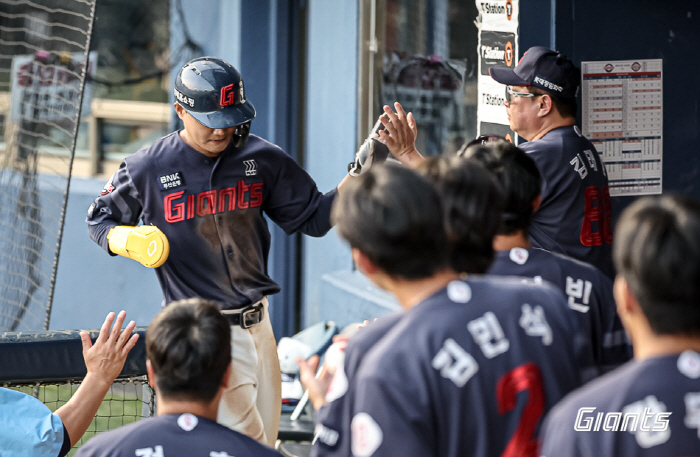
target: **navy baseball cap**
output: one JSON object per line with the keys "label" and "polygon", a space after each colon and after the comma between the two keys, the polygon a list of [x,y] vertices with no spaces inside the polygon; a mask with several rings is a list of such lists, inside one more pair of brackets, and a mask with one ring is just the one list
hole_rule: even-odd
{"label": "navy baseball cap", "polygon": [[545,47],[537,46],[528,49],[520,60],[517,66],[513,69],[505,67],[493,67],[489,69],[490,76],[499,83],[511,86],[534,86],[554,95],[566,98],[576,98],[580,84],[580,70],[571,61],[558,51],[554,51]]}

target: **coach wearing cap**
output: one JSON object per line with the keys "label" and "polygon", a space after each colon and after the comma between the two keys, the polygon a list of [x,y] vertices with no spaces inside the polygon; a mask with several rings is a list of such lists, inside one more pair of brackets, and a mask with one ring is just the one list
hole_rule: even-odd
{"label": "coach wearing cap", "polygon": [[[529,233],[532,243],[537,247],[564,254],[593,264],[610,277],[614,276],[611,253],[612,233],[610,200],[606,170],[594,146],[581,133],[575,122],[577,107],[576,99],[580,83],[580,70],[567,58],[559,52],[537,46],[529,49],[514,69],[494,67],[489,70],[491,77],[505,86],[505,104],[511,129],[528,142],[520,145],[536,162],[542,175],[541,201],[533,219]],[[585,296],[584,286],[580,285],[581,299]]]}

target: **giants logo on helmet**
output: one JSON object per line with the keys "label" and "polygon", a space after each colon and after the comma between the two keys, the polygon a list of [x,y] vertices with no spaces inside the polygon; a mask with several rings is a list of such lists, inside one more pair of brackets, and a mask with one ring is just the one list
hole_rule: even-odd
{"label": "giants logo on helmet", "polygon": [[206,191],[195,194],[184,195],[185,191],[174,192],[164,197],[164,204],[165,220],[169,223],[179,222],[188,219],[210,215],[241,209],[261,207],[263,198],[263,183],[259,182],[251,184],[246,184],[241,180],[238,185],[217,190]]}
{"label": "giants logo on helmet", "polygon": [[[221,91],[220,100],[220,105],[223,107],[233,105],[235,104],[235,100],[234,83],[226,86],[222,87]],[[244,103],[246,99],[245,98],[243,82],[240,80],[238,89],[239,95],[239,103]]]}

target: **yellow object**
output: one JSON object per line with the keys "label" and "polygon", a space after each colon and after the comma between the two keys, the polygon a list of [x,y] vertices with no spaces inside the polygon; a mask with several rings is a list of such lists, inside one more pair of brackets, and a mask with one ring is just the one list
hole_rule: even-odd
{"label": "yellow object", "polygon": [[112,253],[124,256],[135,260],[149,268],[156,268],[160,266],[167,260],[169,253],[169,243],[166,237],[162,231],[153,225],[143,225],[138,227],[128,226],[118,226],[111,229],[107,236],[109,243],[109,248]]}

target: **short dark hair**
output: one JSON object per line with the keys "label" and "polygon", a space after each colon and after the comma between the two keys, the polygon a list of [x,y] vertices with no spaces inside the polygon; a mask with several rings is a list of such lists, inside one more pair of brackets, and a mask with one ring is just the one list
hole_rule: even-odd
{"label": "short dark hair", "polygon": [[555,108],[561,116],[566,118],[570,117],[575,118],[576,116],[578,107],[576,98],[564,97],[560,96],[536,87],[529,86],[528,89],[530,93],[541,95],[545,94],[550,97]]}
{"label": "short dark hair", "polygon": [[387,274],[406,279],[418,279],[428,277],[447,266],[447,243],[442,219],[441,204],[437,191],[431,183],[410,168],[388,163],[380,167],[376,167],[346,183],[342,193],[337,196],[332,209],[332,220],[336,225],[339,234]]}
{"label": "short dark hair", "polygon": [[231,361],[230,326],[228,321],[213,302],[198,298],[174,301],[164,308],[151,322],[146,332],[146,343],[147,357],[151,364],[156,375],[157,393],[165,398],[193,401],[212,401],[218,392],[223,380],[224,375]]}
{"label": "short dark hair", "polygon": [[458,157],[439,156],[428,158],[417,168],[433,181],[442,198],[446,232],[450,248],[450,264],[455,271],[467,273],[486,273],[494,258],[493,239],[499,226],[503,204],[503,196],[499,185],[494,176],[477,161]]}
{"label": "short dark hair", "polygon": [[534,160],[518,147],[507,141],[495,141],[469,147],[463,152],[463,157],[472,159],[479,162],[496,176],[504,193],[505,203],[502,215],[502,223],[497,234],[510,235],[519,230],[527,231],[534,213],[533,203],[541,192],[541,175]]}
{"label": "short dark hair", "polygon": [[664,335],[700,336],[700,202],[685,196],[673,195],[638,199],[623,212],[616,229],[614,247],[614,259],[618,274],[626,280],[632,294],[638,302],[654,333]]}

